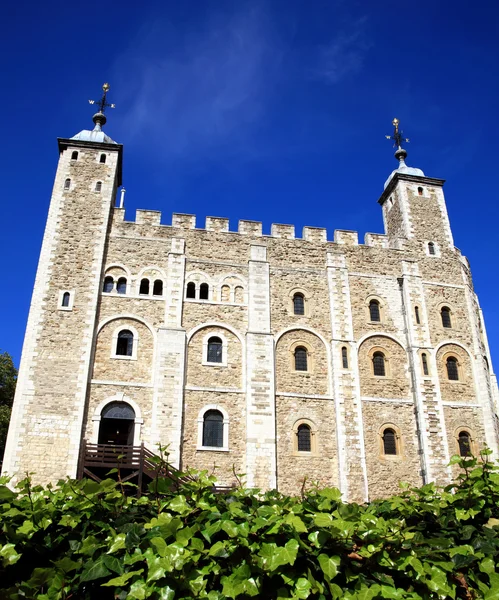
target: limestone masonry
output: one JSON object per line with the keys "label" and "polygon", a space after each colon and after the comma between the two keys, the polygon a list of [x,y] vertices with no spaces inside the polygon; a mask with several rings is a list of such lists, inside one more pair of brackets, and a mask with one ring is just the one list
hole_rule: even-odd
{"label": "limestone masonry", "polygon": [[158,443],[169,446],[170,460],[176,467],[213,470],[221,486],[235,483],[235,473],[244,473],[248,485],[293,494],[314,483],[339,487],[347,499],[361,501],[396,492],[401,479],[416,485],[431,481],[446,483],[452,475],[448,463],[451,456],[489,446],[498,455],[497,417],[498,390],[488,348],[485,327],[466,258],[454,246],[443,194],[443,182],[404,165],[405,151],[398,149],[399,168],[391,174],[380,200],[386,234],[367,234],[361,244],[355,231],[335,230],[332,243],[321,228],[305,227],[299,239],[293,225],[273,224],[270,236],[263,235],[261,222],[239,221],[238,232],[230,231],[227,218],[209,217],[198,225],[194,215],[174,214],[170,225],[162,224],[160,212],[139,209],[133,222],[126,221],[116,198],[121,184],[122,148],[101,131],[105,116],[94,115],[95,129],[59,141],[60,156],[34,288],[3,469],[17,479],[32,471],[38,483],[76,476],[82,440],[97,444],[141,445],[155,452]]}

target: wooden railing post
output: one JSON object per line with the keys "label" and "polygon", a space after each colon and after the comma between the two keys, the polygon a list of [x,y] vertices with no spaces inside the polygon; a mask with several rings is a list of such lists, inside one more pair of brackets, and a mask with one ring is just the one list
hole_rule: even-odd
{"label": "wooden railing post", "polygon": [[80,445],[79,456],[78,466],[77,473],[77,479],[81,480],[83,478],[84,468],[84,459],[86,448],[86,439],[83,439]]}
{"label": "wooden railing post", "polygon": [[137,497],[140,498],[142,490],[142,485],[144,466],[144,442],[141,442],[140,453],[139,464],[138,485],[137,493]]}

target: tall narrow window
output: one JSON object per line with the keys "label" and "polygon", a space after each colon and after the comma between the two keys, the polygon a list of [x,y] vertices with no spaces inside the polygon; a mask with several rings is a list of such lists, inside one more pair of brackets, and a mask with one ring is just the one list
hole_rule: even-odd
{"label": "tall narrow window", "polygon": [[375,376],[386,376],[385,359],[385,355],[381,352],[375,352],[373,355],[373,372]]}
{"label": "tall narrow window", "polygon": [[418,195],[421,196],[423,195],[423,189],[422,187],[418,187]]}
{"label": "tall narrow window", "polygon": [[346,347],[342,347],[341,351],[342,357],[342,365],[344,369],[348,369],[348,352]]}
{"label": "tall narrow window", "polygon": [[300,293],[296,293],[293,298],[293,302],[294,314],[297,315],[304,315],[305,313],[304,300],[304,296]]}
{"label": "tall narrow window", "polygon": [[122,277],[118,279],[116,288],[118,294],[126,294],[127,288],[127,279],[123,277]]}
{"label": "tall narrow window", "polygon": [[229,302],[230,300],[230,287],[227,285],[223,285],[221,289],[221,298],[222,302]]}
{"label": "tall narrow window", "polygon": [[78,153],[77,151],[73,151],[71,156],[71,160],[77,160],[78,158]]}
{"label": "tall narrow window", "polygon": [[454,357],[448,357],[446,362],[446,366],[448,379],[454,381],[458,381],[459,379],[458,360]]}
{"label": "tall narrow window", "polygon": [[70,293],[68,292],[64,292],[62,299],[61,306],[64,307],[69,307],[70,301]]}
{"label": "tall narrow window", "polygon": [[222,340],[218,337],[212,337],[208,339],[207,358],[207,362],[214,363],[222,363],[222,359],[223,345]]}
{"label": "tall narrow window", "polygon": [[116,355],[123,356],[133,356],[133,333],[128,330],[123,330],[118,333],[118,336],[116,350]]}
{"label": "tall narrow window", "polygon": [[161,280],[155,280],[153,286],[153,295],[156,296],[162,296],[163,294],[163,281]]}
{"label": "tall narrow window", "polygon": [[108,293],[112,292],[114,284],[114,281],[112,276],[106,276],[104,280],[103,291],[103,292]]}
{"label": "tall narrow window", "polygon": [[415,316],[416,324],[418,324],[419,325],[421,321],[420,320],[420,316],[419,307],[417,306],[415,306]]}
{"label": "tall narrow window", "polygon": [[423,375],[428,376],[429,374],[429,370],[428,366],[427,357],[426,353],[423,353],[421,356],[423,372]]}
{"label": "tall narrow window", "polygon": [[300,452],[311,452],[311,429],[309,425],[305,424],[298,425],[297,434],[297,450]]}
{"label": "tall narrow window", "polygon": [[471,446],[470,441],[471,443],[470,434],[466,431],[461,431],[458,436],[459,452],[462,457],[470,456],[471,452]]}
{"label": "tall narrow window", "polygon": [[296,348],[294,353],[295,369],[297,371],[308,371],[308,353],[306,348],[301,346]]}
{"label": "tall narrow window", "polygon": [[380,306],[378,301],[376,300],[371,300],[369,304],[370,320],[373,322],[380,322],[381,318],[380,317]]}
{"label": "tall narrow window", "polygon": [[452,327],[451,318],[451,313],[450,308],[446,307],[442,307],[441,311],[441,315],[442,325],[445,328],[450,328]]}
{"label": "tall narrow window", "polygon": [[396,434],[394,430],[390,428],[388,428],[383,431],[383,449],[385,455],[396,455],[397,451]]}
{"label": "tall narrow window", "polygon": [[200,286],[200,299],[207,300],[208,300],[209,296],[209,287],[207,283],[202,283]]}
{"label": "tall narrow window", "polygon": [[140,283],[139,294],[142,295],[148,295],[149,293],[149,285],[150,287],[149,281],[147,278],[143,278]]}
{"label": "tall narrow window", "polygon": [[101,153],[99,162],[102,164],[106,163],[106,155]]}
{"label": "tall narrow window", "polygon": [[71,185],[71,179],[67,178],[65,181],[64,186],[64,190],[69,190]]}
{"label": "tall narrow window", "polygon": [[195,298],[196,290],[196,286],[194,282],[189,282],[187,285],[186,297],[189,298]]}
{"label": "tall narrow window", "polygon": [[209,410],[204,414],[203,423],[203,446],[208,447],[223,447],[223,416],[221,412],[216,410]]}
{"label": "tall narrow window", "polygon": [[428,245],[428,251],[430,255],[434,255],[436,254],[435,249],[435,245],[433,242],[429,242]]}
{"label": "tall narrow window", "polygon": [[95,190],[97,192],[101,192],[102,186],[102,182],[98,181],[97,183],[96,181]]}

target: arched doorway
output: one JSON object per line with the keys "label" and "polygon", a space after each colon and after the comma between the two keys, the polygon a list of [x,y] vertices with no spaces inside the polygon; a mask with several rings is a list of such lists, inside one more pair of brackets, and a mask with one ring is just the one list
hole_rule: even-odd
{"label": "arched doorway", "polygon": [[129,446],[133,445],[134,440],[135,418],[135,412],[129,404],[124,402],[112,402],[104,407],[101,414],[101,419],[99,429],[98,444],[107,444]]}

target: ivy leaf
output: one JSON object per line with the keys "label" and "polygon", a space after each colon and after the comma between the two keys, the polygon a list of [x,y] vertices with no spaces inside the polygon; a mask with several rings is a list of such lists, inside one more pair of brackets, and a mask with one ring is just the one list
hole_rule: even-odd
{"label": "ivy leaf", "polygon": [[107,568],[103,562],[102,557],[101,557],[96,561],[89,560],[86,564],[80,577],[80,582],[86,582],[95,580],[106,576],[110,574],[110,572]]}
{"label": "ivy leaf", "polygon": [[1,485],[0,488],[0,501],[6,502],[10,502],[18,495],[11,490],[7,487],[7,486]]}
{"label": "ivy leaf", "polygon": [[115,573],[119,574],[120,576],[123,572],[123,569],[122,562],[116,558],[109,555],[104,555],[102,560],[106,567]]}
{"label": "ivy leaf", "polygon": [[113,578],[105,583],[101,584],[102,587],[121,587],[125,586],[132,577],[136,575],[140,575],[143,571],[142,569],[135,571],[130,571],[118,577]]}
{"label": "ivy leaf", "polygon": [[297,540],[292,539],[287,542],[283,548],[274,543],[263,543],[259,554],[261,566],[265,570],[272,571],[276,570],[279,566],[288,564],[293,565],[296,559],[299,546]]}
{"label": "ivy leaf", "polygon": [[334,556],[330,557],[325,554],[320,554],[318,557],[318,561],[321,568],[328,581],[332,580],[336,576],[338,572],[338,568],[341,563],[341,560],[339,556]]}
{"label": "ivy leaf", "polygon": [[305,599],[310,595],[311,591],[311,583],[305,578],[302,577],[297,580],[294,590],[294,595],[296,598]]}
{"label": "ivy leaf", "polygon": [[145,581],[141,580],[137,580],[139,581],[134,582],[130,588],[130,590],[126,598],[129,599],[144,600],[147,596],[147,587]]}
{"label": "ivy leaf", "polygon": [[16,551],[14,544],[8,543],[1,547],[0,552],[0,557],[2,558],[3,566],[5,567],[14,564],[21,558],[21,554]]}
{"label": "ivy leaf", "polygon": [[125,547],[125,542],[126,534],[123,533],[119,533],[114,539],[112,543],[110,548],[107,553],[111,554],[117,551],[117,550],[124,549]]}
{"label": "ivy leaf", "polygon": [[171,500],[169,504],[169,508],[173,511],[178,513],[182,515],[189,513],[191,509],[186,500],[185,496],[180,494],[176,496]]}
{"label": "ivy leaf", "polygon": [[333,518],[331,514],[327,513],[317,513],[314,517],[314,522],[316,526],[321,527],[329,527],[331,526],[333,522]]}
{"label": "ivy leaf", "polygon": [[76,562],[72,560],[67,556],[59,560],[54,562],[54,565],[59,569],[66,573],[73,571],[77,569],[81,566],[80,562]]}
{"label": "ivy leaf", "polygon": [[304,523],[300,517],[292,514],[289,514],[285,516],[284,522],[292,526],[297,532],[301,533],[305,533],[308,531],[307,528]]}

